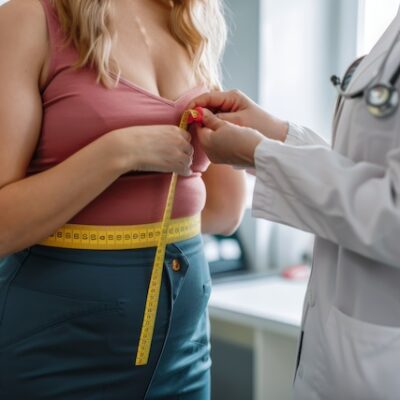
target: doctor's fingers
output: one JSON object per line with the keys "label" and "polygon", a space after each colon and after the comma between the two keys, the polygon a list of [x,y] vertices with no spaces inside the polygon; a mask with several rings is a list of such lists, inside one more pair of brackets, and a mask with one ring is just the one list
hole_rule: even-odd
{"label": "doctor's fingers", "polygon": [[223,121],[221,121],[222,123],[219,128],[214,130],[206,126],[201,127],[197,127],[197,136],[199,141],[201,145],[206,151],[211,148],[215,149],[221,147],[225,147],[229,142],[239,140],[241,135],[238,131],[243,128],[237,126]]}
{"label": "doctor's fingers", "polygon": [[189,108],[201,107],[210,109],[217,112],[234,112],[247,107],[251,104],[251,100],[244,94],[237,90],[233,90],[226,92],[216,91],[207,93],[200,96],[193,100],[193,101],[189,106]]}
{"label": "doctor's fingers", "polygon": [[212,130],[212,131],[216,131],[223,128],[230,123],[219,118],[207,109],[203,109],[203,118],[202,122],[205,127]]}
{"label": "doctor's fingers", "polygon": [[217,113],[216,116],[220,119],[226,122],[228,122],[232,124],[240,126],[244,126],[245,125],[244,122],[243,114],[240,112],[232,112],[230,113]]}

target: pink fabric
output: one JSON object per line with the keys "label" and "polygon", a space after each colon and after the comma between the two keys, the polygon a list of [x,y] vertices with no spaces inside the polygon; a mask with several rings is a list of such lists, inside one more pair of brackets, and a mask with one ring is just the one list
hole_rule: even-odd
{"label": "pink fabric", "polygon": [[[28,175],[38,173],[56,165],[86,145],[112,130],[130,126],[165,124],[178,124],[181,116],[190,101],[198,95],[206,91],[205,87],[192,88],[174,102],[152,94],[145,90],[123,79],[115,89],[107,89],[96,83],[96,72],[90,68],[76,69],[71,68],[77,58],[77,52],[73,46],[65,46],[64,39],[55,13],[48,0],[41,0],[46,12],[51,50],[51,57],[48,80],[42,93],[43,109],[43,118],[41,134],[34,156],[28,168]],[[69,222],[72,223],[98,225],[126,225],[148,223],[161,220],[171,175],[159,173],[132,173],[121,177]],[[208,168],[209,161],[200,148],[196,136],[192,140],[195,150],[193,168],[194,174],[189,177],[179,177],[173,214],[175,218],[193,215],[201,211],[204,207],[206,195],[205,187],[200,174]]]}

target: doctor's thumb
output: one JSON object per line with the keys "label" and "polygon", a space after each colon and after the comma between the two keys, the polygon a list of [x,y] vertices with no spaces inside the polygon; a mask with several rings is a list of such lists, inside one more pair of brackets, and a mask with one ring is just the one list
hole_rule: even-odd
{"label": "doctor's thumb", "polygon": [[206,109],[203,109],[203,118],[202,122],[205,127],[212,130],[213,131],[215,131],[225,126],[226,122],[219,118],[210,111]]}

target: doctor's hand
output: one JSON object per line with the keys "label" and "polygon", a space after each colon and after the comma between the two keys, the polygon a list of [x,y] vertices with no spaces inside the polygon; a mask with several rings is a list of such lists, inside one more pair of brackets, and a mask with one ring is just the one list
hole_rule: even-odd
{"label": "doctor's hand", "polygon": [[221,92],[217,91],[204,94],[195,99],[189,106],[189,108],[202,107],[210,110],[217,114],[218,118],[236,125],[248,127],[255,129],[268,138],[285,142],[289,124],[269,114],[260,107],[248,97],[239,91],[234,90],[227,92]]}
{"label": "doctor's hand", "polygon": [[216,116],[208,110],[204,109],[203,123],[204,127],[196,126],[198,138],[204,150],[211,161],[218,164],[228,164],[243,167],[254,167],[254,153],[257,146],[265,137],[259,132],[250,128],[244,128],[223,120]]}

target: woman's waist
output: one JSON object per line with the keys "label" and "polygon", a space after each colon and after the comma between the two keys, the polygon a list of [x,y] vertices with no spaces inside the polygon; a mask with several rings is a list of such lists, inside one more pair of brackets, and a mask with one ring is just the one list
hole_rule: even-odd
{"label": "woman's waist", "polygon": [[76,249],[99,250],[105,250],[110,251],[115,250],[136,249],[153,248],[158,247],[161,242],[166,245],[184,241],[194,237],[201,233],[201,215],[197,214],[192,216],[181,218],[168,218],[156,223],[136,225],[91,225],[67,224],[61,227],[46,239],[38,244],[50,247]]}
{"label": "woman's waist", "polygon": [[[114,269],[126,267],[129,268],[145,268],[153,266],[156,251],[156,247],[151,247],[117,250],[94,250],[88,249],[55,247],[38,244],[26,250],[30,256],[38,257],[60,262],[62,264],[53,263],[54,266],[58,265],[68,267],[72,265],[80,266],[80,268],[87,267],[101,267]],[[179,251],[187,257],[191,257],[199,254],[203,254],[203,240],[201,234],[197,234],[188,239],[167,244],[166,249],[165,257],[169,259],[175,259]]]}
{"label": "woman's waist", "polygon": [[[138,225],[155,223],[161,221],[163,216],[171,177],[169,174],[156,174],[148,177],[126,176],[121,178],[116,181],[68,222],[69,224],[90,225]],[[206,198],[206,191],[204,183],[200,175],[194,175],[190,177],[178,177],[175,196],[171,217],[175,219],[192,216],[200,213],[204,207]]]}

